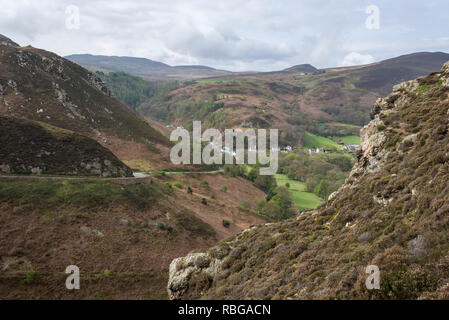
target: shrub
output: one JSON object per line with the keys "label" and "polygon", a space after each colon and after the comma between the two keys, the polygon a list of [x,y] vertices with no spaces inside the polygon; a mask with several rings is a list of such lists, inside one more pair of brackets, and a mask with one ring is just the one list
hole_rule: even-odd
{"label": "shrub", "polygon": [[176,224],[176,226],[182,226],[182,229],[192,234],[192,235],[199,236],[203,238],[209,238],[215,236],[215,232],[213,228],[208,224],[204,222],[199,218],[197,217],[195,213],[187,209],[183,209],[177,212],[169,210],[170,217]]}
{"label": "shrub", "polygon": [[249,210],[251,206],[249,202],[245,201],[242,201],[239,206],[239,208],[245,210]]}
{"label": "shrub", "polygon": [[29,284],[35,280],[37,275],[36,271],[35,271],[31,269],[27,271],[26,271],[24,276],[23,283],[28,284]]}
{"label": "shrub", "polygon": [[228,188],[227,185],[223,185],[222,190],[223,192],[227,192]]}
{"label": "shrub", "polygon": [[174,185],[172,186],[178,187],[176,188],[182,189],[183,187],[181,183],[177,182],[176,182],[172,184]]}
{"label": "shrub", "polygon": [[204,180],[200,183],[203,185],[207,187],[209,186],[209,185],[208,181]]}
{"label": "shrub", "polygon": [[169,225],[165,225],[164,223],[158,223],[157,226],[160,230],[168,230],[166,231],[171,232],[173,231],[173,227]]}
{"label": "shrub", "polygon": [[192,188],[189,186],[187,188],[187,192],[188,194],[192,194],[193,192]]}
{"label": "shrub", "polygon": [[224,227],[229,228],[230,224],[230,222],[228,220],[224,219],[223,219],[222,223]]}
{"label": "shrub", "polygon": [[207,205],[208,204],[206,199],[204,198],[202,198],[201,201],[202,204]]}

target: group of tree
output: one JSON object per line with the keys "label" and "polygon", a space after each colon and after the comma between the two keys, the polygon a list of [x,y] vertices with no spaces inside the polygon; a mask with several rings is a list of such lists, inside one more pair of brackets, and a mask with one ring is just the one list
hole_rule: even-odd
{"label": "group of tree", "polygon": [[266,193],[266,198],[258,203],[257,208],[257,212],[262,215],[273,221],[278,221],[292,217],[296,214],[296,210],[294,207],[288,187],[284,186],[278,186],[273,175],[259,175],[259,165],[255,165],[250,167],[238,165],[226,165],[224,168],[224,172],[234,177],[240,176],[253,182],[254,185]]}
{"label": "group of tree", "polygon": [[114,94],[117,98],[134,109],[137,109],[138,106],[152,97],[156,95],[161,95],[177,88],[179,85],[178,81],[156,80],[148,81],[136,76],[133,76],[123,72],[113,72],[105,73],[98,70],[96,73]]}
{"label": "group of tree", "polygon": [[307,191],[312,192],[323,199],[327,199],[330,194],[335,191],[341,186],[348,175],[354,163],[353,157],[350,154],[328,153],[311,154],[302,151],[295,153],[291,153],[279,159],[279,163],[280,173],[286,174],[291,179],[301,181],[306,183]]}

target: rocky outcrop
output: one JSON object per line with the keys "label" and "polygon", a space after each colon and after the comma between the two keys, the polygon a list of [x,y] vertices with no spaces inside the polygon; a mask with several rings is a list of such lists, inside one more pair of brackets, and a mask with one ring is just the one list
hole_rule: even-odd
{"label": "rocky outcrop", "polygon": [[59,128],[42,123],[9,117],[0,116],[0,172],[6,174],[51,174],[108,177],[123,177],[132,176],[132,171],[108,150],[95,141],[89,138],[64,129]]}
{"label": "rocky outcrop", "polygon": [[10,39],[5,36],[0,34],[0,44],[5,45],[20,47],[18,46],[20,45],[16,43]]}
{"label": "rocky outcrop", "polygon": [[227,243],[226,247],[221,247],[213,248],[206,252],[193,252],[184,257],[177,258],[172,261],[169,267],[169,281],[167,287],[168,295],[170,299],[180,299],[189,287],[189,281],[193,278],[203,277],[207,279],[214,280],[225,277],[228,270],[223,270],[222,266],[225,258],[229,253],[229,247],[232,247],[234,243],[238,242],[248,232],[255,229],[257,227],[252,227],[243,231],[236,236],[234,240]]}

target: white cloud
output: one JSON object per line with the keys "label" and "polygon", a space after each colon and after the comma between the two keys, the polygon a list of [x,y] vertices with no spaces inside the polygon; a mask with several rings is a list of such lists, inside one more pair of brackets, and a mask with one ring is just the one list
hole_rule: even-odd
{"label": "white cloud", "polygon": [[373,63],[375,61],[373,56],[366,54],[365,55],[355,52],[351,52],[344,57],[340,64],[340,66],[348,66],[361,65]]}

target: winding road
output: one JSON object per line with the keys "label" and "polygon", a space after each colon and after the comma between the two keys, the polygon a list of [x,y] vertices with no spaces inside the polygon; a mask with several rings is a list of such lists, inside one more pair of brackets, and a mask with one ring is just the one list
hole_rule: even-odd
{"label": "winding road", "polygon": [[[74,181],[78,182],[93,181],[102,181],[115,183],[123,185],[128,185],[140,183],[151,183],[151,174],[157,173],[155,172],[147,171],[149,172],[133,172],[134,177],[101,178],[103,177],[82,177],[60,176],[50,176],[28,175],[4,175],[0,174],[0,179],[28,180],[40,180],[63,181]],[[187,174],[192,173],[209,174],[220,173],[224,171],[222,167],[217,170],[209,171],[177,171],[165,172],[165,174]]]}

